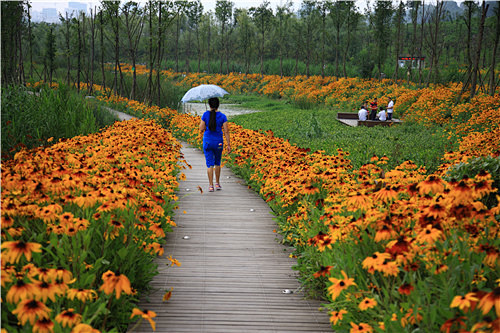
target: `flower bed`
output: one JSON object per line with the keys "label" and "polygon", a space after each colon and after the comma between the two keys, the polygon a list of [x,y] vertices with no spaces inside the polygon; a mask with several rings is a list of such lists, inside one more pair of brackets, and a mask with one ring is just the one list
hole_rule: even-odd
{"label": "flower bed", "polygon": [[180,146],[170,133],[151,120],[135,120],[118,123],[97,134],[62,140],[49,148],[20,152],[11,160],[2,165],[2,270],[2,331],[24,330],[29,328],[39,332],[90,331],[93,327],[103,331],[124,330],[132,315],[139,315],[150,320],[155,314],[132,308],[141,292],[147,289],[148,283],[156,273],[155,256],[163,254],[164,235],[175,225],[171,217],[175,208],[177,177],[179,173]]}

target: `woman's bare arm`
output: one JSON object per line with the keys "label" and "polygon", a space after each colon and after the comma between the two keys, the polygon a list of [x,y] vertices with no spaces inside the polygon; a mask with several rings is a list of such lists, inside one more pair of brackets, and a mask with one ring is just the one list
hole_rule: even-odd
{"label": "woman's bare arm", "polygon": [[227,152],[230,153],[231,151],[230,138],[228,122],[224,122],[226,123],[223,123],[223,128],[224,134],[226,138],[226,144]]}

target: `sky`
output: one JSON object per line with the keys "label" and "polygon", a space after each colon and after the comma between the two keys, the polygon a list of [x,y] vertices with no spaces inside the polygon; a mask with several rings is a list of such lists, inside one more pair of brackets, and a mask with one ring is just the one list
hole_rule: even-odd
{"label": "sky", "polygon": [[[66,8],[68,8],[68,1],[49,1],[31,0],[33,10],[41,12],[43,8],[56,8],[57,10],[62,12]],[[247,8],[259,6],[265,0],[231,0],[234,4],[235,8]],[[204,8],[204,13],[210,10],[214,11],[215,9],[216,0],[201,0]],[[79,0],[74,0],[75,2],[79,2],[87,4],[87,8],[89,9],[99,5],[100,1],[96,0],[89,1],[84,0],[78,1]],[[286,0],[267,0],[270,2],[270,6],[274,11],[277,6],[281,6],[286,3]],[[367,0],[356,0],[356,2],[361,9],[364,9]],[[297,10],[302,0],[292,0],[294,10]],[[145,0],[139,0],[138,3],[145,3]]]}

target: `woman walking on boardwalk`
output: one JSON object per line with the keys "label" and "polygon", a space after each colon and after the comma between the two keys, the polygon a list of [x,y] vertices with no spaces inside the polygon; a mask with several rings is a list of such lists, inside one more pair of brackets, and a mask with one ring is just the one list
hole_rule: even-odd
{"label": "woman walking on boardwalk", "polygon": [[218,112],[219,103],[219,99],[216,97],[208,99],[208,102],[210,109],[205,112],[202,117],[199,126],[200,132],[204,132],[203,141],[203,150],[205,155],[207,168],[207,173],[209,181],[209,192],[213,192],[214,188],[213,177],[215,168],[215,189],[221,190],[220,182],[221,166],[221,159],[223,148],[223,134],[226,138],[226,149],[229,154],[231,150],[229,130],[226,115],[219,111]]}

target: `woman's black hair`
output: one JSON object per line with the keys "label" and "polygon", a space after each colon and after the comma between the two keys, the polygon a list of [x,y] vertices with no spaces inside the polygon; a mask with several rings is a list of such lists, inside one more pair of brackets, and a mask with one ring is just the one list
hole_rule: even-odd
{"label": "woman's black hair", "polygon": [[213,97],[213,98],[208,99],[208,103],[210,107],[211,111],[210,116],[208,127],[210,131],[216,131],[216,110],[218,109],[219,105],[219,100],[217,97]]}

